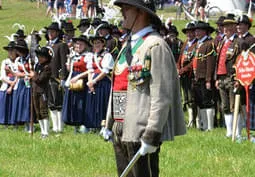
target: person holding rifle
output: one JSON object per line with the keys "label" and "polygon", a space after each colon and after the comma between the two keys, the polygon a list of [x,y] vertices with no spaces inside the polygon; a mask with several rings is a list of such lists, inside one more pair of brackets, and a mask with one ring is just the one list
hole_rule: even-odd
{"label": "person holding rifle", "polygon": [[[235,79],[235,70],[233,67],[236,61],[237,56],[241,53],[241,49],[240,40],[237,34],[237,22],[231,14],[224,19],[222,24],[224,29],[224,33],[225,35],[224,40],[220,41],[218,47],[218,53],[215,73],[216,75],[216,80],[215,84],[220,93],[221,105],[225,120],[226,130],[227,128],[226,137],[232,137],[233,117],[235,98],[236,91],[236,87],[238,83]],[[241,132],[242,126],[240,117],[238,120],[236,137],[241,137]]]}
{"label": "person holding rifle", "polygon": [[156,14],[155,5],[153,0],[117,0],[113,3],[120,7],[123,18],[124,17],[122,26],[129,31],[127,40],[124,44],[120,53],[116,60],[113,70],[112,83],[112,89],[108,106],[106,125],[105,131],[103,133],[103,137],[107,139],[113,132],[113,143],[116,159],[118,175],[120,175],[137,152],[141,155],[140,159],[137,161],[128,175],[131,177],[146,177],[151,176],[155,177],[159,176],[159,157],[160,147],[163,141],[173,140],[175,136],[185,134],[186,130],[181,102],[179,78],[174,57],[167,43],[153,27],[161,27],[161,20]]}

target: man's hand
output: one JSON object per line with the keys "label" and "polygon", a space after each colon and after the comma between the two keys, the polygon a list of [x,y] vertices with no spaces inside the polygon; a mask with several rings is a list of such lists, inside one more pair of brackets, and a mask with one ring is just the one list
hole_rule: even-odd
{"label": "man's hand", "polygon": [[157,149],[158,147],[157,146],[153,146],[146,143],[142,140],[141,139],[141,143],[140,154],[143,156],[147,154],[154,153]]}
{"label": "man's hand", "polygon": [[112,131],[111,131],[107,128],[103,128],[100,132],[101,135],[103,136],[104,140],[109,141],[111,139],[112,135]]}

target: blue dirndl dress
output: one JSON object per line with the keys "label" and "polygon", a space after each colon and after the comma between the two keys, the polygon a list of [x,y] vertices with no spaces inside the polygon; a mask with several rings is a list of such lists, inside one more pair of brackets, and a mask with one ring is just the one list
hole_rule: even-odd
{"label": "blue dirndl dress", "polygon": [[[0,124],[8,125],[12,124],[11,120],[12,108],[12,100],[13,90],[11,94],[8,94],[7,92],[7,88],[6,90],[0,91],[0,100],[2,105],[0,107]],[[8,78],[13,81],[14,79],[14,77],[10,77],[12,78]],[[9,85],[8,86],[9,88]]]}
{"label": "blue dirndl dress", "polygon": [[30,110],[31,104],[31,88],[26,86],[23,78],[22,77],[19,81],[17,91],[16,89],[13,93],[13,97],[12,102],[13,102],[12,111],[13,113],[11,117],[11,123],[14,124],[25,123],[30,121]]}
{"label": "blue dirndl dress", "polygon": [[[90,92],[87,93],[86,110],[87,118],[86,116],[85,126],[88,128],[100,128],[101,126],[101,121],[104,120],[105,120],[106,116],[109,98],[111,87],[111,82],[109,78],[108,77],[104,77],[103,79],[96,83],[95,88],[94,86],[95,91],[94,93]],[[95,74],[93,78],[94,78],[99,74]]]}
{"label": "blue dirndl dress", "polygon": [[[62,118],[64,123],[69,125],[73,125],[76,126],[81,125],[84,123],[86,115],[85,113],[86,101],[86,94],[88,90],[88,88],[86,84],[87,83],[87,79],[83,79],[84,87],[82,91],[77,91],[69,90],[69,88],[65,88],[65,92],[64,97],[62,111]],[[73,72],[72,74],[72,78],[73,77],[79,74],[81,72]]]}

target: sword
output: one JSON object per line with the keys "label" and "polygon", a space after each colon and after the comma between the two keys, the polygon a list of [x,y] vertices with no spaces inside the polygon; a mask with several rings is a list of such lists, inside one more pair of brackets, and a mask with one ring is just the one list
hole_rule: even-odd
{"label": "sword", "polygon": [[120,177],[126,177],[132,168],[140,157],[141,156],[140,152],[140,148],[131,160],[127,166],[122,173]]}

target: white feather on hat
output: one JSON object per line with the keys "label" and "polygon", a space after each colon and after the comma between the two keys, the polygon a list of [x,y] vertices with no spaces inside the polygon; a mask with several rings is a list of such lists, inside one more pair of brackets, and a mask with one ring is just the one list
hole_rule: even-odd
{"label": "white feather on hat", "polygon": [[25,25],[17,23],[14,23],[12,26],[12,28],[15,28],[17,25],[19,29],[24,30],[25,30]]}
{"label": "white feather on hat", "polygon": [[10,35],[12,36],[3,36],[5,37],[10,41],[15,41],[15,35],[17,34],[14,33],[12,34]]}

